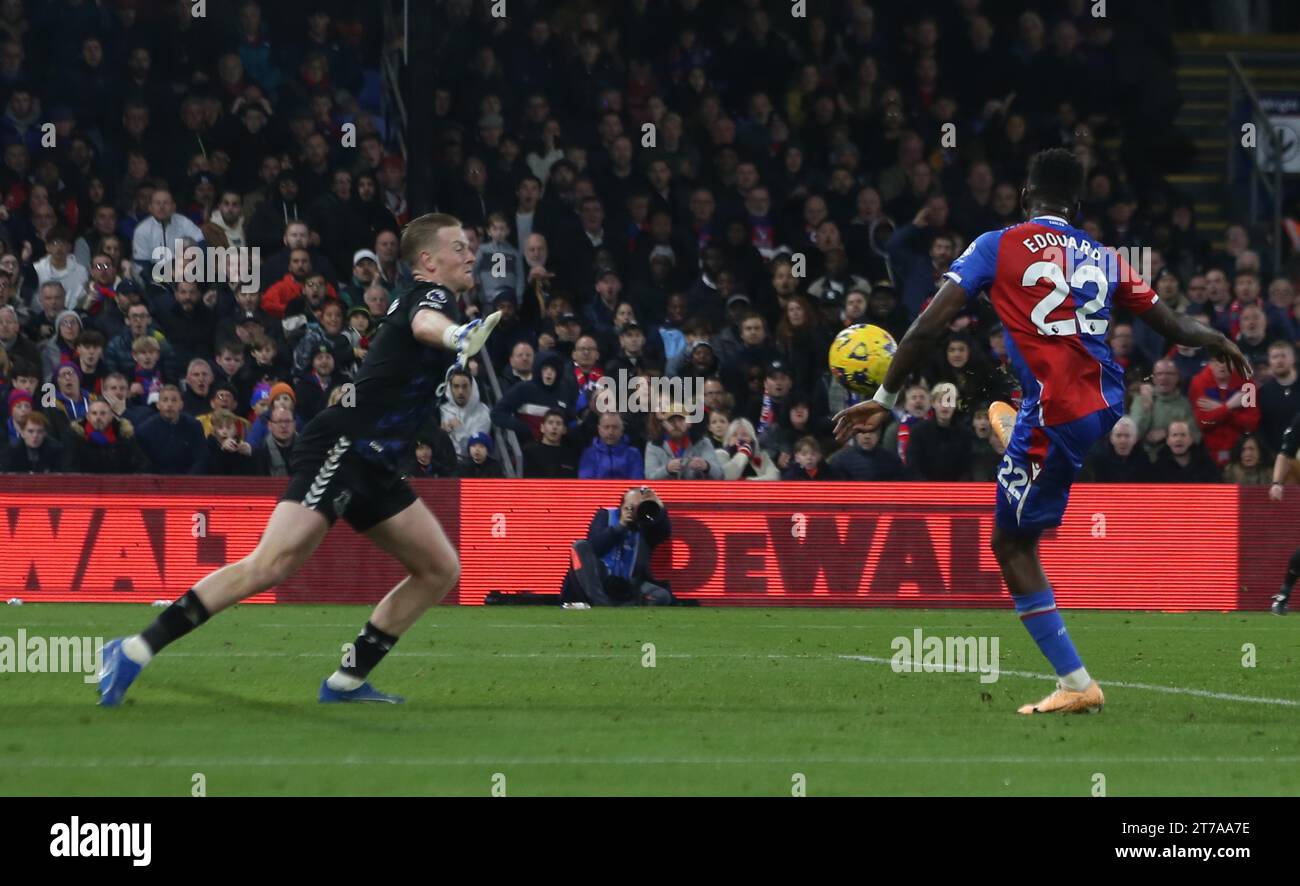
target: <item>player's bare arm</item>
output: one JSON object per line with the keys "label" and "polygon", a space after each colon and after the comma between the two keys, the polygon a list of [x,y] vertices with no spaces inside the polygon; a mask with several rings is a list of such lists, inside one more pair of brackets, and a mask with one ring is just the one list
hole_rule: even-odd
{"label": "player's bare arm", "polygon": [[1285,453],[1280,453],[1276,456],[1273,468],[1270,491],[1270,498],[1275,501],[1282,500],[1284,493],[1284,483],[1290,468],[1291,461]]}
{"label": "player's bare arm", "polygon": [[1140,315],[1141,319],[1168,340],[1187,347],[1204,347],[1211,355],[1224,361],[1232,371],[1246,378],[1253,376],[1253,369],[1236,344],[1220,332],[1189,317],[1175,312],[1162,302],[1157,302],[1150,310]]}
{"label": "player's bare arm", "polygon": [[952,280],[946,280],[928,306],[908,329],[900,342],[876,399],[865,401],[846,408],[836,415],[834,432],[837,442],[843,444],[856,432],[876,430],[883,423],[902,384],[929,356],[950,325],[965,308],[968,296],[964,288]]}

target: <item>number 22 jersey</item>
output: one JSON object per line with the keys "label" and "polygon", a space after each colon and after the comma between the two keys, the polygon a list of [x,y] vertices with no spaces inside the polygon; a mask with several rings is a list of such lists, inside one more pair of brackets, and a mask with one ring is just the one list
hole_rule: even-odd
{"label": "number 22 jersey", "polygon": [[1119,254],[1057,216],[1038,216],[1026,222],[980,235],[952,265],[945,276],[960,285],[972,300],[985,290],[1004,328],[1007,354],[1024,392],[1018,420],[1037,427],[1065,424],[1111,406],[1122,407],[1124,392],[1123,370],[1114,359],[1106,339],[1113,307],[1118,306],[1136,315],[1152,309],[1159,298]]}

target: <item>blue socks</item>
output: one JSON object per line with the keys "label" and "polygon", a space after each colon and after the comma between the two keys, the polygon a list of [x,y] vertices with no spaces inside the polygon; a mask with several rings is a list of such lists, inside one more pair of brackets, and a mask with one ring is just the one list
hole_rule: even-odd
{"label": "blue socks", "polygon": [[1062,616],[1056,607],[1053,591],[1050,587],[1043,591],[1029,595],[1013,597],[1017,612],[1027,630],[1058,675],[1064,677],[1082,669],[1083,664],[1066,630]]}

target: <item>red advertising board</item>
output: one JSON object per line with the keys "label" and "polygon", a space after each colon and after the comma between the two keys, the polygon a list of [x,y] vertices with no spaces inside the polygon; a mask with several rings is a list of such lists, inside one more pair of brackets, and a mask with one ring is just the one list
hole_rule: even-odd
{"label": "red advertising board", "polygon": [[[736,483],[657,483],[673,522],[672,540],[657,551],[652,566],[655,576],[669,581],[675,594],[713,604],[944,607],[1009,605],[990,547],[995,487],[991,484]],[[1238,488],[1226,486],[1080,486],[1075,488],[1064,525],[1045,536],[1041,547],[1047,572],[1064,607],[1206,609],[1264,608],[1268,596],[1260,587],[1249,601],[1240,596],[1238,546]],[[475,481],[461,484],[462,603],[476,603],[491,589],[557,592],[569,561],[568,546],[583,535],[596,507],[615,505],[628,482]]]}
{"label": "red advertising board", "polygon": [[[48,477],[0,475],[0,595],[32,601],[142,602],[179,597],[201,577],[252,552],[285,484],[283,479],[67,475]],[[376,602],[405,575],[400,566],[340,521],[303,569],[288,582],[248,602]],[[457,519],[454,483],[416,482],[416,487],[453,538]]]}
{"label": "red advertising board", "polygon": [[[991,551],[994,486],[985,484],[735,483],[656,483],[669,509],[674,534],[653,558],[653,570],[676,594],[712,605],[1003,607],[1008,605]],[[49,601],[146,601],[175,598],[204,575],[252,551],[285,483],[273,479],[0,475],[0,596]],[[1265,608],[1300,537],[1300,489],[1281,503],[1269,501],[1265,489],[1224,486],[1079,486],[1075,488],[1065,524],[1042,540],[1044,563],[1062,605],[1070,607],[1232,610]],[[616,505],[628,482],[418,481],[415,486],[461,551],[462,581],[448,601],[479,605],[490,590],[558,593],[573,541],[582,537],[597,507]],[[298,576],[254,602],[374,602],[402,577],[402,569],[369,541],[340,522]]]}

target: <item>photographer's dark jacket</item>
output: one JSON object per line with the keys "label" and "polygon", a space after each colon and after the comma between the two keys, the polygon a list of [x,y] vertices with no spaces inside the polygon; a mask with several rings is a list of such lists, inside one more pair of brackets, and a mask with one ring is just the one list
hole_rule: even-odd
{"label": "photographer's dark jacket", "polygon": [[667,539],[672,531],[667,509],[662,509],[654,521],[644,528],[637,524],[628,529],[620,525],[620,507],[598,509],[592,519],[586,536],[595,553],[605,565],[611,576],[619,576],[634,584],[644,581],[654,581],[650,577],[650,559],[653,548]]}

